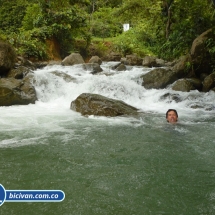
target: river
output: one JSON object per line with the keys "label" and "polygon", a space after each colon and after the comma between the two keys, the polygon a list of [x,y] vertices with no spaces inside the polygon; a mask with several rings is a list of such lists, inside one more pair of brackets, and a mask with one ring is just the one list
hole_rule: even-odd
{"label": "river", "polygon": [[[193,91],[188,93],[172,91],[170,87],[162,90],[147,90],[141,86],[140,76],[151,70],[141,67],[128,67],[128,71],[118,72],[111,70],[112,62],[102,64],[103,72],[98,75],[93,75],[88,71],[82,70],[80,66],[63,67],[58,65],[46,67],[35,71],[35,86],[38,98],[36,104],[21,106],[0,107],[0,154],[0,183],[8,190],[64,190],[65,198],[62,202],[52,203],[13,203],[5,202],[0,209],[0,214],[5,215],[60,215],[164,215],[215,215],[215,209],[215,102],[215,92],[203,93]],[[119,99],[139,109],[140,113],[139,117],[98,117],[94,116],[84,117],[70,109],[70,104],[80,93],[95,93],[115,99]],[[166,122],[165,113],[170,108],[177,109],[179,116],[179,122],[175,125],[171,125]],[[68,82],[52,73],[54,71],[65,73],[74,77],[76,81]],[[180,99],[176,102],[172,99],[171,94],[175,94]]]}

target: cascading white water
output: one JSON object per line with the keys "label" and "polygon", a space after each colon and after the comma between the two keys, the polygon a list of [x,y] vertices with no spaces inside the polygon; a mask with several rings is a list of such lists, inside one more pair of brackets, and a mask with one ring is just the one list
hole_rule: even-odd
{"label": "cascading white water", "polygon": [[[45,69],[35,71],[36,84],[36,88],[39,101],[36,105],[41,102],[42,102],[48,106],[56,107],[58,109],[68,109],[70,106],[70,102],[82,93],[93,93],[100,94],[107,97],[115,99],[119,99],[139,109],[144,112],[149,112],[163,114],[165,113],[167,109],[172,108],[177,109],[183,120],[183,116],[192,118],[203,114],[205,118],[209,116],[215,111],[215,92],[201,93],[196,90],[188,93],[175,91],[171,90],[171,86],[167,89],[158,90],[154,89],[148,90],[141,86],[142,81],[141,81],[140,76],[150,71],[151,69],[140,67],[130,67],[129,70],[122,72],[116,72],[110,69],[114,62],[110,62],[102,65],[104,71],[96,75],[92,75],[90,71],[84,71],[79,65],[67,67],[59,66],[52,66],[44,68]],[[51,73],[54,71],[65,73],[75,78],[75,82],[67,82],[63,79]],[[169,93],[172,94],[177,94],[180,98],[180,102],[175,102],[169,95],[162,99],[161,97]],[[191,108],[195,106],[198,108]]]}

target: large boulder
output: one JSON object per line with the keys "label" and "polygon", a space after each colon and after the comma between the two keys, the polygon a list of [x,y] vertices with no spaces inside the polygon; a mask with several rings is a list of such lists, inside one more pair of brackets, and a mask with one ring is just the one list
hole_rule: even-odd
{"label": "large boulder", "polygon": [[5,76],[9,70],[13,68],[15,64],[16,60],[16,55],[15,51],[12,47],[12,46],[6,43],[2,42],[0,42],[0,76]]}
{"label": "large boulder", "polygon": [[207,42],[211,40],[212,41],[214,41],[215,39],[215,33],[213,29],[209,29],[196,38],[193,42],[190,52],[192,60],[192,65],[195,72],[197,76],[201,76],[199,75],[204,72],[209,74],[212,70],[211,59],[212,61],[211,56],[209,52],[209,49],[207,45]]}
{"label": "large boulder", "polygon": [[178,74],[173,71],[169,69],[159,68],[155,68],[157,69],[152,70],[146,74],[145,74],[141,76],[142,80],[143,80],[142,85],[143,86],[147,89],[151,89],[153,88],[158,89],[162,89],[166,87],[167,85],[171,84],[176,81],[179,77]]}
{"label": "large boulder", "polygon": [[20,105],[26,105],[32,103],[34,104],[37,99],[35,89],[32,84],[32,78],[34,78],[30,75],[27,75],[23,80],[19,80],[14,78],[4,78],[0,79],[0,106]]}
{"label": "large boulder", "polygon": [[137,114],[137,109],[127,104],[122,101],[108,98],[97,94],[84,93],[80,95],[73,101],[71,103],[70,109],[79,112],[83,115],[87,115],[106,116],[111,116],[111,117],[123,115],[130,115]]}
{"label": "large boulder", "polygon": [[84,60],[82,56],[78,53],[73,53],[71,54],[65,58],[63,60],[61,64],[64,66],[71,66],[77,64],[83,64],[84,62]]}

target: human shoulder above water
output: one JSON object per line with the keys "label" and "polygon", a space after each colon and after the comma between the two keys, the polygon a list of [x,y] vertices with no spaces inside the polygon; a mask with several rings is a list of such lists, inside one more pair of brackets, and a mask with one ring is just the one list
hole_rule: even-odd
{"label": "human shoulder above water", "polygon": [[170,109],[166,112],[166,116],[167,122],[175,124],[173,123],[176,123],[178,120],[178,114],[176,110],[174,109]]}

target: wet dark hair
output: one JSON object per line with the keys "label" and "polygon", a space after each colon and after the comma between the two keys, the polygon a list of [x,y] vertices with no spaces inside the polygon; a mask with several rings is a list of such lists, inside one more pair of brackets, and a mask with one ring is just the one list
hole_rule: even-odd
{"label": "wet dark hair", "polygon": [[173,110],[178,118],[178,114],[176,110],[174,109],[169,109],[166,113],[166,119],[168,116],[168,114],[171,110],[172,112]]}

